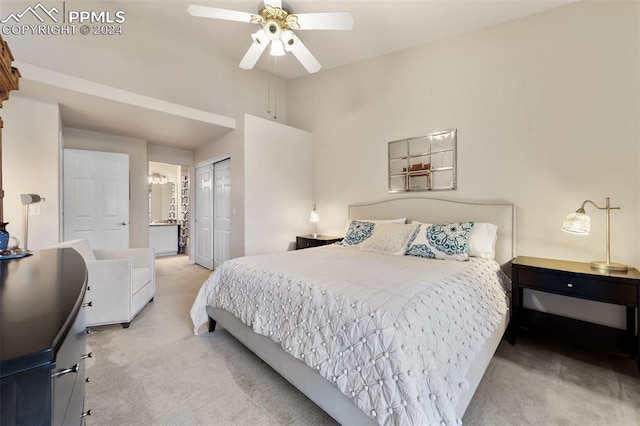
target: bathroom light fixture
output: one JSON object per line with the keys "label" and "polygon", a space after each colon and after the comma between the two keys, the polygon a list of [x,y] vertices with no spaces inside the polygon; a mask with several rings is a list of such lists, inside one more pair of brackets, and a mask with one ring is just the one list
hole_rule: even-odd
{"label": "bathroom light fixture", "polygon": [[37,194],[20,194],[21,199],[21,203],[25,206],[25,217],[24,240],[24,252],[28,251],[28,237],[29,209],[29,205],[45,201],[45,198],[41,197]]}
{"label": "bathroom light fixture", "polygon": [[577,211],[568,215],[563,223],[562,230],[566,232],[581,235],[589,235],[590,231],[590,218],[586,213],[584,208],[587,203],[591,204],[599,210],[606,210],[606,261],[591,261],[592,268],[608,271],[626,272],[629,268],[626,264],[614,263],[610,262],[610,214],[611,210],[619,210],[621,207],[612,207],[610,204],[610,198],[606,196],[606,202],[604,207],[599,206],[591,200],[585,200]]}
{"label": "bathroom light fixture", "polygon": [[148,179],[150,184],[166,184],[168,181],[167,177],[164,175],[159,174],[161,173],[154,173],[150,174]]}

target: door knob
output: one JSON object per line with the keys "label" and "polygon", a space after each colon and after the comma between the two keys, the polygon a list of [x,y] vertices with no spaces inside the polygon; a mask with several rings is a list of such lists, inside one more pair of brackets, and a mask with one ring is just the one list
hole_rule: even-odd
{"label": "door knob", "polygon": [[127,224],[127,222],[125,221],[123,221],[119,223],[119,225],[126,226]]}

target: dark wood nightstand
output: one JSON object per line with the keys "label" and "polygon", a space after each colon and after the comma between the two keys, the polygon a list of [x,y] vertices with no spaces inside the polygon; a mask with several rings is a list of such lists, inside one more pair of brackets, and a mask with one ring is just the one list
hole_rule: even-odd
{"label": "dark wood nightstand", "polygon": [[312,235],[305,235],[296,237],[296,249],[302,249],[321,246],[335,243],[342,240],[344,238],[323,235],[317,234],[316,236]]}
{"label": "dark wood nightstand", "polygon": [[[591,268],[589,263],[575,262],[519,256],[512,261],[512,310],[510,328],[510,342],[514,345],[521,326],[533,323],[545,324],[545,333],[564,334],[572,338],[587,340],[597,340],[599,335],[606,335],[606,341],[620,347],[611,348],[638,357],[638,367],[640,371],[640,340],[636,335],[636,328],[640,331],[640,315],[636,318],[636,312],[640,305],[640,271],[632,269],[625,273],[600,271]],[[626,331],[543,313],[523,308],[522,303],[524,288],[566,296],[626,306]]]}

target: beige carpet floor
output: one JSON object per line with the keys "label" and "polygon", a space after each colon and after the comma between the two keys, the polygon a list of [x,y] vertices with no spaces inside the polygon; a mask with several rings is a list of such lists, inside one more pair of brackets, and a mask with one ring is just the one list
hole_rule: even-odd
{"label": "beige carpet floor", "polygon": [[[87,364],[89,380],[86,390],[86,408],[93,410],[86,425],[328,425],[336,422],[222,329],[206,335],[194,336],[189,315],[189,309],[201,284],[209,276],[209,270],[190,264],[184,255],[157,259],[157,290],[155,299],[133,321],[129,329],[114,326],[94,327],[87,343],[94,356]],[[578,351],[523,335],[516,346],[501,343],[463,419],[466,425],[640,425],[640,378],[633,359],[608,354]]]}

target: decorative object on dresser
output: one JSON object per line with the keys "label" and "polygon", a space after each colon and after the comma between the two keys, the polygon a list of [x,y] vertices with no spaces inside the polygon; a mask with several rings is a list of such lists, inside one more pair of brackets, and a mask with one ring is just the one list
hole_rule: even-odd
{"label": "decorative object on dresser", "polygon": [[[3,101],[8,99],[10,91],[19,89],[19,80],[21,76],[19,70],[11,65],[14,59],[8,45],[7,45],[0,34],[0,108],[2,108]],[[3,202],[4,194],[2,182],[2,143],[1,130],[3,126],[2,120],[0,117],[0,223],[7,224],[4,222],[3,207]]]}
{"label": "decorative object on dresser", "polygon": [[134,248],[115,250],[93,250],[88,241],[79,239],[62,242],[53,247],[69,247],[75,249],[83,258],[87,266],[88,278],[87,298],[92,301],[93,309],[87,312],[87,325],[93,326],[120,323],[124,328],[128,328],[133,319],[149,302],[153,301],[155,294],[155,255],[152,248]]}
{"label": "decorative object on dresser", "polygon": [[324,235],[314,234],[308,235],[296,236],[296,249],[302,249],[322,246],[335,243],[340,241],[343,239],[340,237],[328,236]]}
{"label": "decorative object on dresser", "polygon": [[[636,317],[640,304],[640,272],[633,268],[625,272],[605,271],[592,268],[589,263],[565,261],[531,257],[517,256],[512,263],[512,314],[510,332],[510,342],[515,344],[520,326],[526,326],[532,328],[543,327],[545,333],[556,333],[565,340],[577,340],[580,345],[595,344],[638,357],[640,353],[640,340],[636,334],[636,329],[640,330],[640,316]],[[624,306],[626,307],[626,331],[535,311],[523,308],[523,288],[549,293]],[[637,367],[640,371],[640,357]]]}
{"label": "decorative object on dresser", "polygon": [[610,214],[611,210],[619,210],[621,207],[612,207],[610,204],[610,198],[606,197],[605,207],[601,207],[592,201],[588,200],[584,201],[577,211],[568,215],[563,223],[562,230],[566,232],[581,235],[589,235],[590,231],[590,218],[586,213],[584,207],[588,202],[600,210],[606,210],[606,261],[592,261],[590,267],[607,271],[627,271],[628,266],[620,263],[612,263],[610,260]]}
{"label": "decorative object on dresser", "polygon": [[90,415],[90,411],[84,409],[85,389],[85,360],[93,355],[86,352],[85,337],[87,333],[85,318],[86,311],[91,309],[89,303],[83,303],[87,286],[87,271],[82,257],[75,251],[69,248],[36,251],[32,257],[0,261],[0,301],[1,353],[0,376],[1,388],[0,425],[81,425],[85,416]]}
{"label": "decorative object on dresser", "polygon": [[45,198],[41,197],[37,194],[20,194],[21,199],[21,203],[25,206],[25,213],[24,246],[24,251],[28,251],[28,238],[29,216],[29,205],[45,201]]}
{"label": "decorative object on dresser", "polygon": [[6,225],[8,225],[8,222],[0,222],[0,256],[1,254],[6,252],[4,251],[7,250],[9,243],[10,235],[8,231],[6,229]]}

